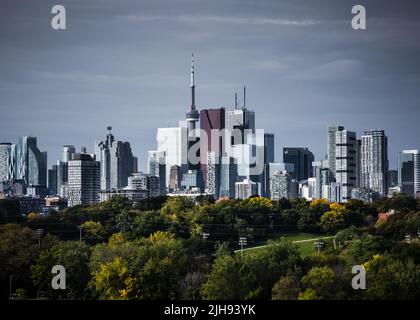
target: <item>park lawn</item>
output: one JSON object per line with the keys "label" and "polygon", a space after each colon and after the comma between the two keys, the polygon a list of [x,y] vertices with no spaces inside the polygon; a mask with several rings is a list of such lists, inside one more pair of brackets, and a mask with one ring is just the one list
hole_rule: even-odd
{"label": "park lawn", "polygon": [[277,236],[279,237],[275,240],[280,240],[283,236],[286,240],[291,241],[298,241],[311,239],[315,239],[320,237],[324,237],[326,235],[321,234],[309,233],[299,232],[295,232],[297,233],[287,233]]}
{"label": "park lawn", "polygon": [[296,244],[298,247],[301,257],[304,258],[304,257],[312,255],[316,250],[314,243],[311,240],[310,242],[296,243]]}
{"label": "park lawn", "polygon": [[[284,238],[289,241],[299,241],[312,239],[316,239],[327,236],[324,234],[307,233],[303,232],[296,232],[292,233],[286,233],[280,234],[275,238],[272,240],[279,240],[282,238]],[[309,244],[313,245],[315,244],[312,241],[301,243],[297,243],[295,244],[299,245],[299,249],[301,246],[303,251],[302,250],[301,254],[309,255],[312,251],[309,250]],[[246,248],[244,248],[244,251],[251,251],[260,249],[264,248],[267,244],[261,245],[256,245],[250,246]],[[239,253],[239,250],[234,251]]]}

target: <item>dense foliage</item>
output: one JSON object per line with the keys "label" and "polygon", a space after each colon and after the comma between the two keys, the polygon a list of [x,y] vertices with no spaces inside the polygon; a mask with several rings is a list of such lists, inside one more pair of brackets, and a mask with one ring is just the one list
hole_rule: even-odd
{"label": "dense foliage", "polygon": [[[322,199],[310,202],[303,199],[273,201],[255,196],[245,200],[225,200],[215,203],[211,198],[203,197],[194,202],[188,198],[176,197],[147,199],[135,206],[122,196],[117,196],[108,201],[90,206],[77,206],[48,215],[31,214],[26,217],[20,216],[15,203],[0,201],[0,294],[2,299],[8,299],[11,282],[13,298],[80,299],[359,299],[420,299],[420,201],[403,196],[380,200],[372,205],[353,200],[344,204],[330,203]],[[325,238],[318,252],[313,246],[313,241],[309,242],[309,253],[304,254],[298,240],[294,243],[287,239],[288,235],[302,232],[314,234],[317,238],[335,236],[334,240]],[[58,264],[65,266],[67,290],[52,290],[51,285],[51,268]],[[367,277],[367,290],[354,290],[351,285],[353,275],[351,271],[353,265],[364,265]],[[263,246],[252,250],[239,251],[238,237],[247,237],[248,247]],[[378,221],[378,213],[392,211],[387,221]]]}

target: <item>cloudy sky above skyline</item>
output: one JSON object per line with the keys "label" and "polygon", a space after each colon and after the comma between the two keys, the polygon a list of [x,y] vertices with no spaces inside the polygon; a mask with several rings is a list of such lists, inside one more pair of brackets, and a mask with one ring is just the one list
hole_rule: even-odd
{"label": "cloudy sky above skyline", "polygon": [[[357,1],[321,0],[317,1],[283,0],[165,0],[142,1],[114,0],[39,0],[1,0],[0,5],[0,140],[14,142],[22,135],[37,135],[39,147],[49,153],[49,166],[59,160],[62,144],[74,144],[79,148],[85,145],[92,152],[94,141],[106,136],[106,126],[111,123],[116,138],[130,142],[141,168],[145,169],[146,151],[156,149],[156,127],[177,126],[190,106],[189,75],[191,52],[196,56],[196,102],[198,108],[233,108],[235,92],[241,93],[244,84],[247,88],[247,106],[256,112],[256,126],[276,135],[276,160],[282,161],[281,151],[283,146],[306,146],[320,159],[326,154],[326,127],[331,124],[340,124],[360,135],[367,129],[385,129],[389,139],[389,155],[392,167],[396,167],[396,155],[399,150],[420,148],[420,36],[420,3],[416,1],[363,1],[367,11],[367,30],[356,31],[351,28],[351,8]],[[67,12],[67,31],[56,31],[51,28],[51,7],[56,4],[65,5]]]}

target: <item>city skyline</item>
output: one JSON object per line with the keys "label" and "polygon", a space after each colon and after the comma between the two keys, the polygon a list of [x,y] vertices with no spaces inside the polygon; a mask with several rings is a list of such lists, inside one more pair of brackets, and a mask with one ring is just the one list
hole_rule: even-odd
{"label": "city skyline", "polygon": [[[281,161],[282,147],[308,147],[319,161],[327,154],[325,133],[329,125],[337,124],[357,133],[358,137],[369,129],[384,129],[389,139],[390,168],[396,169],[398,152],[405,149],[417,149],[419,132],[416,120],[420,118],[418,90],[420,67],[416,59],[420,50],[415,34],[419,24],[415,14],[420,5],[405,2],[395,6],[367,1],[368,29],[360,32],[350,29],[351,2],[336,4],[330,1],[321,1],[314,6],[288,1],[264,1],[260,4],[234,1],[210,4],[201,2],[178,1],[177,5],[167,3],[165,8],[174,11],[172,16],[162,9],[162,2],[133,4],[123,1],[117,10],[108,0],[95,5],[77,1],[63,1],[68,11],[68,29],[63,32],[53,31],[49,25],[50,3],[35,5],[27,1],[4,1],[0,6],[1,24],[9,28],[0,28],[1,48],[0,81],[0,136],[2,141],[14,143],[20,135],[37,136],[40,149],[49,151],[48,168],[60,158],[61,146],[67,143],[86,147],[92,153],[95,140],[103,136],[107,125],[112,124],[119,139],[130,142],[135,156],[139,156],[139,169],[146,172],[147,150],[154,150],[156,128],[177,125],[190,106],[189,72],[191,52],[196,56],[196,110],[225,107],[227,111],[234,109],[234,93],[247,86],[247,106],[258,114],[256,127],[275,134],[276,161]],[[249,38],[256,40],[249,46]]]}

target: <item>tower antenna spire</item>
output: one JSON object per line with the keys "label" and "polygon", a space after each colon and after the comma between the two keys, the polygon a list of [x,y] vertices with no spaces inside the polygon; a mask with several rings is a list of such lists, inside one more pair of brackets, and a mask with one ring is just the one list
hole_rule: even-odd
{"label": "tower antenna spire", "polygon": [[190,85],[191,89],[191,110],[196,110],[195,101],[195,87],[194,62],[194,54],[192,54],[191,67],[191,81]]}
{"label": "tower antenna spire", "polygon": [[238,101],[237,92],[235,92],[235,109],[239,108],[238,107]]}

